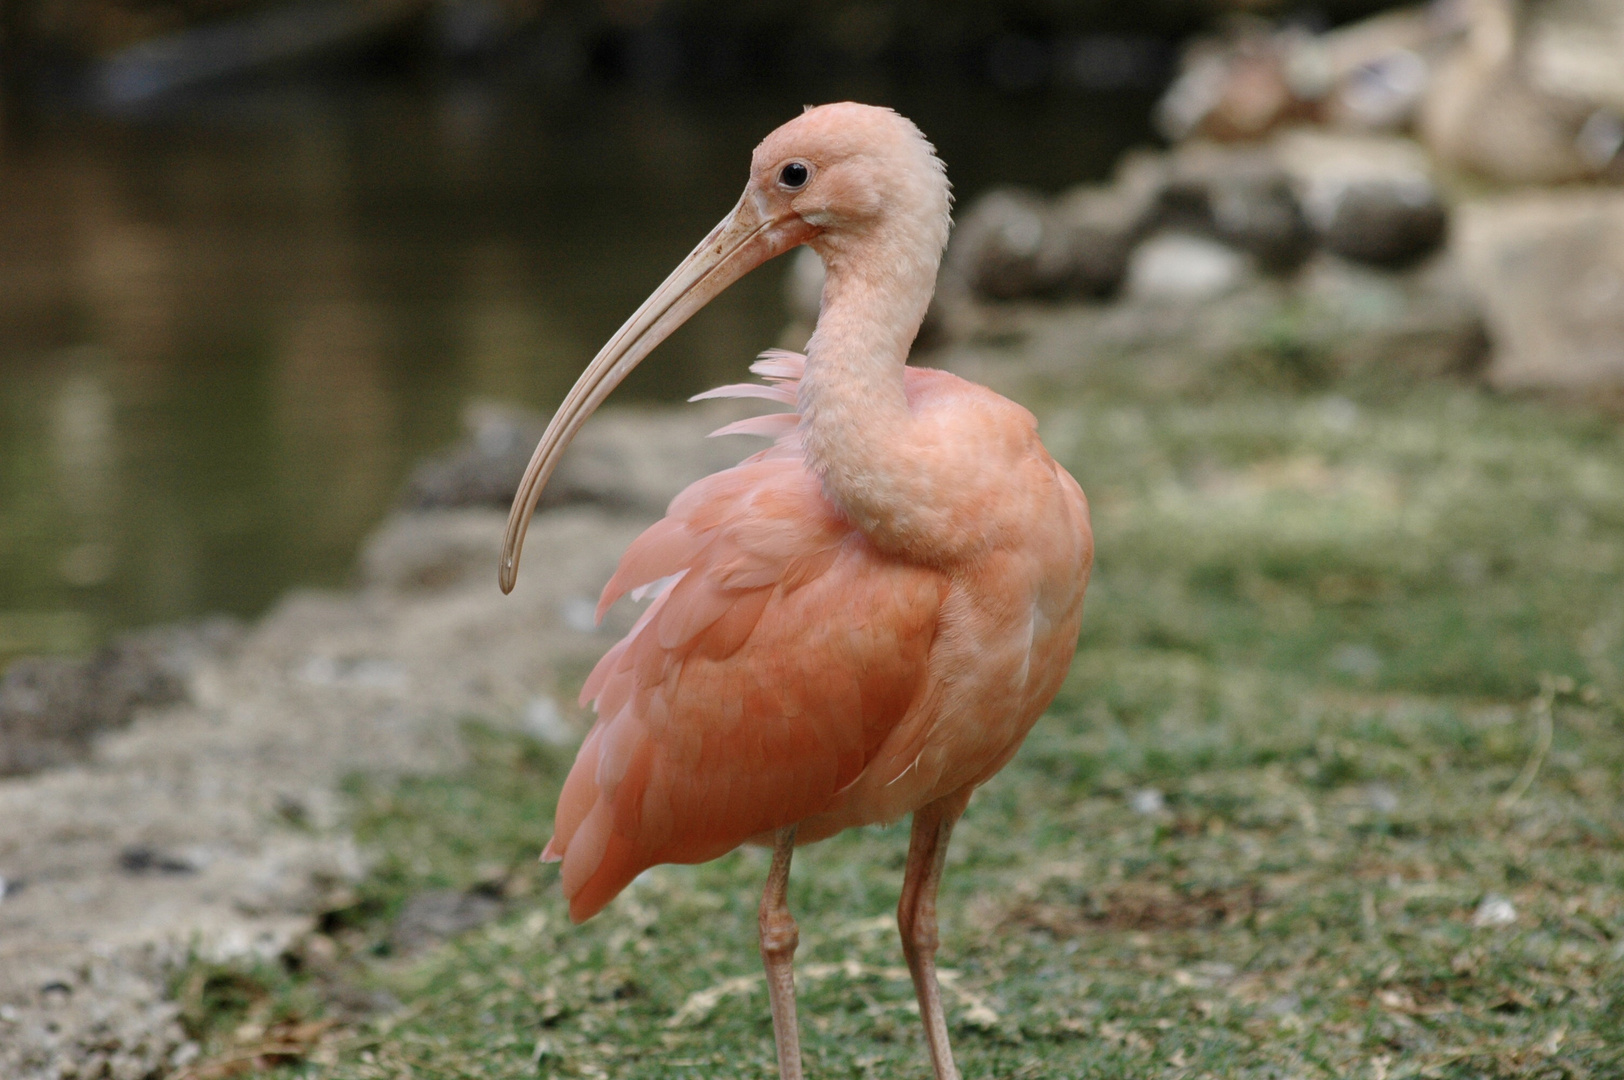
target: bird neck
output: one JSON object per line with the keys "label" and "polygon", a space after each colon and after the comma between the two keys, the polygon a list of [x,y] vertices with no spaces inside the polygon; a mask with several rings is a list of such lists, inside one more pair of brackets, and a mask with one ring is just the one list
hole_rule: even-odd
{"label": "bird neck", "polygon": [[906,360],[933,293],[939,254],[883,235],[869,235],[854,243],[824,237],[813,243],[825,263],[826,275],[818,324],[807,348],[807,362],[799,390],[800,431],[809,467],[820,477],[826,495],[880,548],[904,553],[917,545],[905,510],[930,494],[920,486],[929,463],[920,461],[909,432],[914,422],[905,393]]}

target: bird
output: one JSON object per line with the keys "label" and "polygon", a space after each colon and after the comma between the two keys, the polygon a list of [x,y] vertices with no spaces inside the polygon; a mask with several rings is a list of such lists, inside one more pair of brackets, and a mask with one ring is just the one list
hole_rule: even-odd
{"label": "bird", "polygon": [[561,888],[576,923],[595,915],[641,872],[659,863],[704,863],[749,842],[773,848],[757,919],[781,1079],[803,1078],[792,966],[799,930],[785,898],[793,850],[849,828],[913,817],[897,920],[936,1080],[958,1080],[936,974],[938,889],[951,833],[974,791],[1010,760],[1062,685],[1076,648],[1094,550],[1087,502],[1078,482],[1045,451],[1030,411],[973,382],[906,363],[931,297],[950,228],[951,188],[937,152],[913,123],[888,108],[843,101],[805,109],[758,144],[740,201],[628,319],[584,370],[546,429],[515,494],[498,571],[503,592],[513,589],[528,521],[566,446],[615,386],[671,332],[732,283],[771,258],[808,244],[826,267],[819,317],[803,354],[769,351],[751,368],[763,378],[697,396],[770,399],[789,409],[736,422],[716,433],[768,436],[772,445],[684,489],[625,552],[598,603],[598,619],[624,594],[653,599],[588,676],[580,696],[597,714],[563,786],[544,860],[561,862]]}

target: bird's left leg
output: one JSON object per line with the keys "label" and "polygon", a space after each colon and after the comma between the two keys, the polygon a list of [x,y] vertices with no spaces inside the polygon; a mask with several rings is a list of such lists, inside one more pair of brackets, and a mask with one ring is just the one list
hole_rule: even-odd
{"label": "bird's left leg", "polygon": [[968,803],[972,789],[967,788],[915,810],[903,888],[898,910],[898,922],[904,954],[913,980],[936,1080],[960,1080],[952,1055],[936,971],[935,956],[938,945],[936,899],[952,828]]}
{"label": "bird's left leg", "polygon": [[759,909],[760,946],[765,966],[781,1080],[802,1080],[803,1075],[799,1044],[792,957],[798,944],[798,928],[787,906],[787,888],[791,859],[795,843],[796,827],[792,825],[777,831],[771,868]]}

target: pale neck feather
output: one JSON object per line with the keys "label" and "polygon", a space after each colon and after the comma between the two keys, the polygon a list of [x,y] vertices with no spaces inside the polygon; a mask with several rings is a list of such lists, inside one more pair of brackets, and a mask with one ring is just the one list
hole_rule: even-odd
{"label": "pale neck feather", "polygon": [[914,439],[915,416],[910,412],[905,389],[906,360],[934,290],[940,247],[898,228],[851,237],[822,238],[814,243],[825,263],[826,277],[818,325],[810,341],[798,398],[801,438],[809,466],[821,479],[826,495],[881,549],[935,562],[939,554],[939,522],[945,463],[920,450]]}

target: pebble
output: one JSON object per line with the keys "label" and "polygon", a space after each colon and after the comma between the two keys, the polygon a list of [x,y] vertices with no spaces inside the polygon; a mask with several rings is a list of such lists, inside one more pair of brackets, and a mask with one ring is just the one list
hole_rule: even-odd
{"label": "pebble", "polygon": [[1517,921],[1518,914],[1512,901],[1500,895],[1491,893],[1485,896],[1472,916],[1472,925],[1477,928],[1497,928],[1512,925]]}
{"label": "pebble", "polygon": [[1165,808],[1165,798],[1162,792],[1155,788],[1148,787],[1136,790],[1129,797],[1130,808],[1136,813],[1149,816],[1162,812]]}
{"label": "pebble", "polygon": [[1129,258],[1125,291],[1130,300],[1158,302],[1195,303],[1219,297],[1239,287],[1248,275],[1247,257],[1227,246],[1206,238],[1184,233],[1166,233],[1151,238],[1139,246]]}

